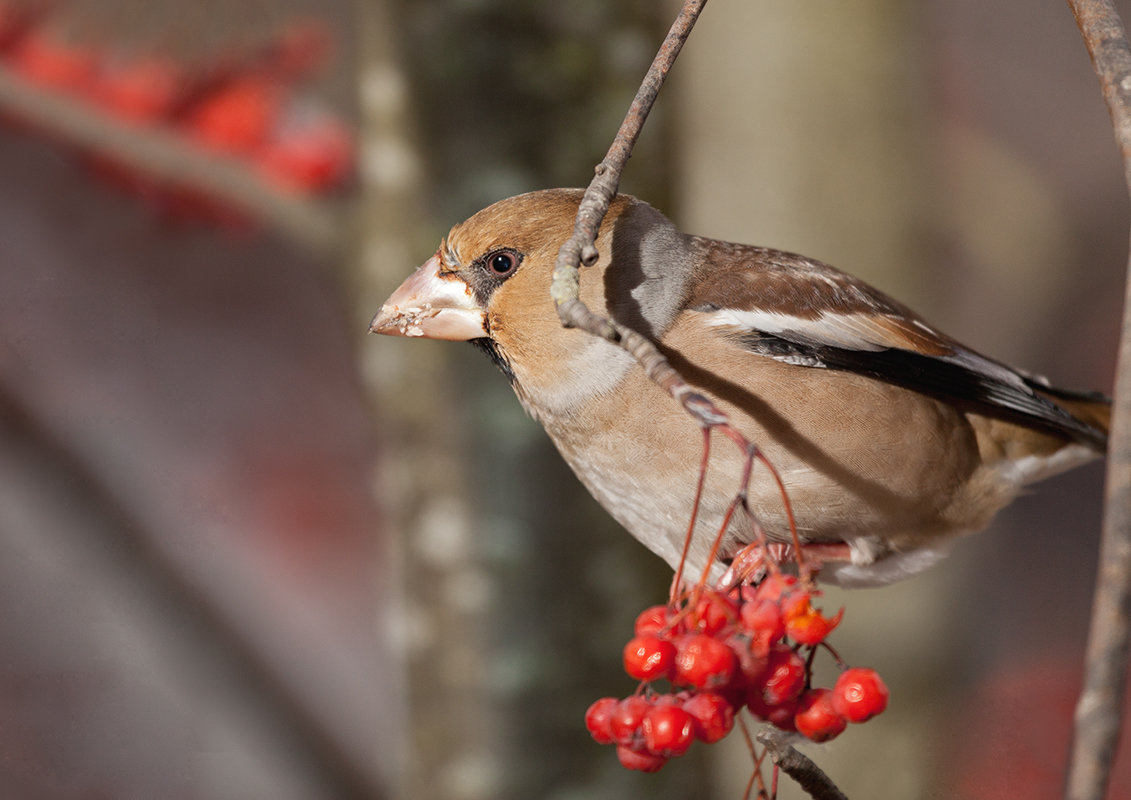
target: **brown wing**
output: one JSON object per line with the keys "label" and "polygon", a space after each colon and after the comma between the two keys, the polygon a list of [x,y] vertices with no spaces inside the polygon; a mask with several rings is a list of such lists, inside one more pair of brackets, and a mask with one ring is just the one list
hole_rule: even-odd
{"label": "brown wing", "polygon": [[709,313],[708,323],[723,327],[752,353],[803,366],[851,371],[945,400],[961,408],[1041,429],[1103,450],[1106,445],[1106,426],[1100,425],[1106,400],[1100,395],[1076,395],[1049,387],[1045,382],[973,351],[930,326],[910,309],[859,280],[832,267],[804,257],[770,249],[700,240],[706,252],[695,292],[689,300],[688,309]]}

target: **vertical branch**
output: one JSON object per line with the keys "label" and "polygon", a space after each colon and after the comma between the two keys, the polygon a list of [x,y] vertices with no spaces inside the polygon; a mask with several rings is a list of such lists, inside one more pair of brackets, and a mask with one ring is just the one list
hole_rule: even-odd
{"label": "vertical branch", "polygon": [[[1072,800],[1100,800],[1105,794],[1120,732],[1127,671],[1131,604],[1131,266],[1130,262],[1116,377],[1099,567],[1086,655],[1084,685],[1077,705],[1073,745],[1065,795]],[[1112,0],[1068,0],[1100,81],[1122,157],[1126,182],[1131,192],[1131,47]]]}

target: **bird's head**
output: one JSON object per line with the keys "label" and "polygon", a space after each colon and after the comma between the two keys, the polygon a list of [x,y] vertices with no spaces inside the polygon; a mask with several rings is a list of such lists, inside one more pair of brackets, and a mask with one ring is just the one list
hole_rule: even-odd
{"label": "bird's head", "polygon": [[[520,195],[496,203],[453,227],[434,255],[392,294],[371,322],[372,332],[400,336],[472,341],[489,353],[512,381],[522,400],[533,413],[568,406],[580,396],[610,389],[631,365],[631,358],[616,346],[562,326],[548,290],[560,245],[572,234],[582,190],[556,189]],[[581,299],[594,311],[651,336],[659,336],[678,312],[692,261],[689,242],[664,216],[650,206],[627,195],[618,195],[611,205],[596,242],[601,258],[582,272]]]}

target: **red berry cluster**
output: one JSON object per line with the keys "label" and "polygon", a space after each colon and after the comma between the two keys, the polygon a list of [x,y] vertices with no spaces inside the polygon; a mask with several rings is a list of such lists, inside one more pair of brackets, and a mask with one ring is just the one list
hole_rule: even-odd
{"label": "red berry cluster", "polygon": [[[608,697],[595,701],[586,714],[586,727],[597,742],[616,745],[619,761],[630,770],[656,771],[671,758],[685,754],[695,739],[710,743],[723,738],[732,728],[736,714],[745,708],[759,719],[821,743],[842,733],[848,722],[862,722],[885,710],[889,691],[873,669],[846,669],[831,689],[812,686],[811,666],[815,650],[839,623],[843,610],[830,619],[813,606],[815,591],[791,576],[773,573],[757,586],[743,586],[724,592],[699,588],[675,606],[652,606],[637,617],[633,638],[624,646],[623,661],[626,674],[643,682],[637,693],[623,699]],[[660,679],[669,682],[673,690],[661,694],[652,684]]]}
{"label": "red berry cluster", "polygon": [[[325,192],[342,183],[352,168],[355,147],[349,127],[299,93],[298,86],[323,65],[333,43],[329,33],[318,24],[302,21],[281,28],[258,47],[196,63],[181,63],[162,53],[129,52],[83,43],[63,33],[65,26],[55,24],[48,5],[0,0],[0,63],[35,90],[66,97],[106,115],[123,126],[159,128],[182,138],[187,144],[240,160],[265,179],[284,190],[310,194]],[[225,222],[235,215],[213,199],[163,184],[130,165],[99,153],[78,153],[97,178],[143,198],[169,218]],[[6,119],[8,126],[34,132],[34,127],[16,119]],[[59,135],[49,135],[59,146],[69,146]]]}

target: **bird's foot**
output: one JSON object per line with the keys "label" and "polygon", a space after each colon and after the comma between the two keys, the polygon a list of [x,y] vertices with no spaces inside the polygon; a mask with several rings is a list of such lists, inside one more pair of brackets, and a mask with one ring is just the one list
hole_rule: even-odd
{"label": "bird's foot", "polygon": [[727,591],[736,586],[760,582],[770,570],[794,564],[814,577],[824,564],[832,562],[851,562],[851,552],[847,543],[803,543],[799,555],[792,544],[777,542],[754,542],[741,549],[730,561],[730,565],[720,579],[717,588],[721,591]]}

